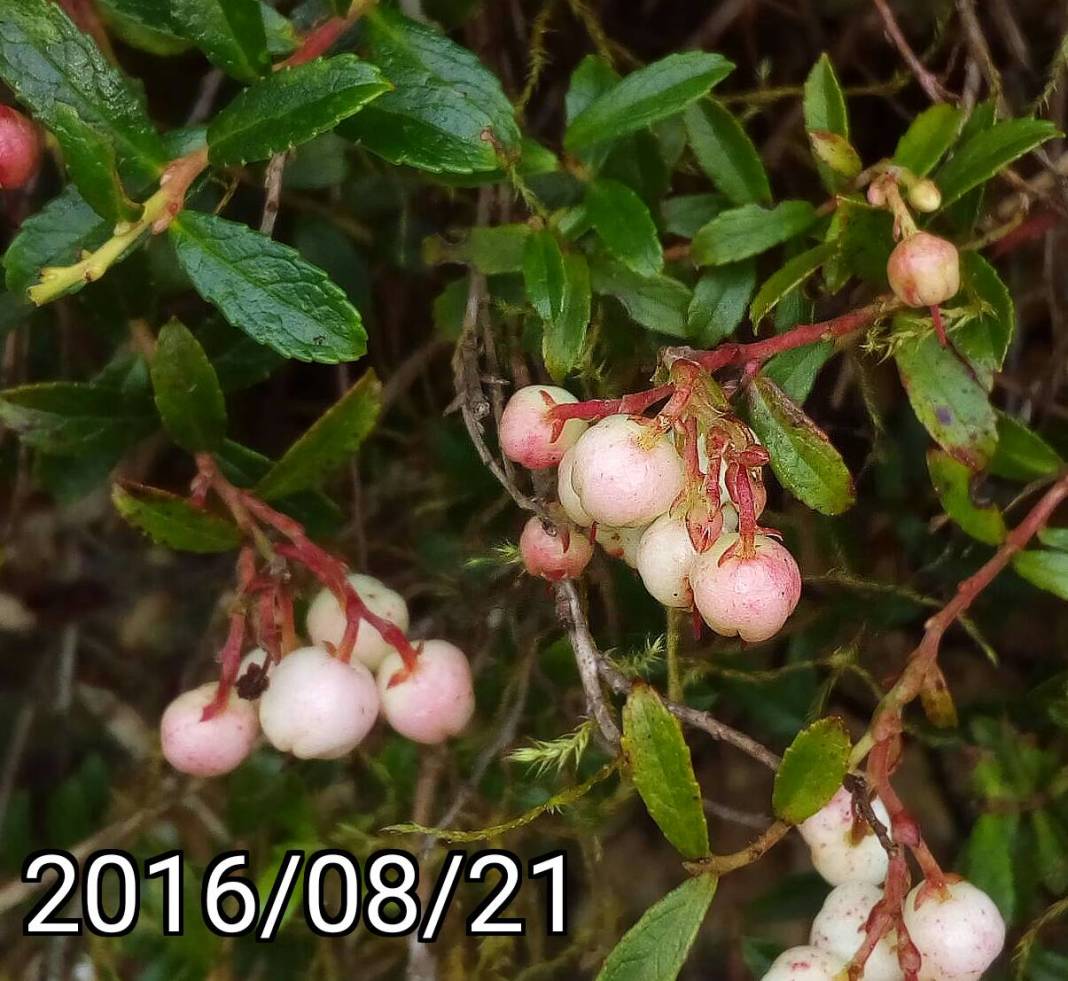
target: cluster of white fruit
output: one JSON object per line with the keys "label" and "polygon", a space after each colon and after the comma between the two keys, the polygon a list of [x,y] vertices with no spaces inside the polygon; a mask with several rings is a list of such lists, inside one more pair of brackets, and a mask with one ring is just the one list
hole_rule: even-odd
{"label": "cluster of white fruit", "polygon": [[[800,572],[790,552],[767,534],[753,534],[747,544],[739,533],[739,513],[724,479],[728,469],[720,458],[716,474],[708,477],[710,455],[704,442],[699,443],[699,458],[688,468],[675,444],[676,433],[652,418],[614,413],[592,424],[573,417],[562,424],[550,414],[554,406],[577,403],[573,394],[555,386],[528,386],[515,392],[502,414],[498,435],[503,454],[532,471],[557,466],[557,508],[549,528],[537,517],[529,519],[520,537],[520,553],[528,572],[553,581],[580,575],[593,555],[593,541],[637,570],[649,594],[668,608],[695,609],[716,633],[757,643],[776,634],[797,605],[801,590]],[[746,471],[745,480],[754,524],[767,500],[759,474]],[[744,430],[751,446],[758,445],[752,434]],[[745,428],[735,420],[735,431]]]}
{"label": "cluster of white fruit", "polygon": [[[444,640],[426,640],[415,645],[418,655],[414,668],[408,670],[399,652],[369,623],[361,622],[350,661],[333,656],[345,635],[347,615],[332,592],[323,589],[309,606],[306,627],[310,645],[293,650],[273,665],[263,649],[257,648],[245,655],[239,675],[254,677],[261,696],[255,701],[238,697],[232,690],[222,708],[205,720],[204,711],[215,699],[219,688],[214,681],[180,695],[165,709],[160,726],[163,754],[175,769],[195,776],[217,776],[231,771],[250,754],[261,734],[277,749],[303,759],[333,759],[348,754],[366,737],[380,713],[396,732],[418,743],[437,744],[465,729],[474,711],[474,698],[470,668],[464,652]],[[410,619],[404,598],[373,577],[355,574],[347,579],[369,611],[406,632]]]}
{"label": "cluster of white fruit", "polygon": [[[810,849],[815,868],[834,887],[812,924],[809,945],[788,949],[776,960],[762,981],[844,981],[849,963],[863,943],[871,912],[881,900],[889,863],[886,850],[864,822],[855,820],[851,795],[843,787],[825,807],[798,827]],[[977,981],[997,957],[1004,945],[1005,927],[1001,915],[989,896],[967,881],[948,877],[945,891],[922,882],[907,895],[901,915],[906,930],[921,959],[918,981]],[[866,981],[903,981],[905,975],[898,958],[896,930],[882,937],[867,959],[861,977]],[[872,810],[886,827],[890,820],[882,803],[875,799]]]}

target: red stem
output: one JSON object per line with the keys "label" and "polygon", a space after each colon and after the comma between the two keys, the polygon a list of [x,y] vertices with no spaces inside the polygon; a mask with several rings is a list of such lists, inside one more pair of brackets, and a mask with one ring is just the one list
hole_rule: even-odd
{"label": "red stem", "polygon": [[590,421],[599,420],[611,415],[622,414],[640,414],[656,403],[670,397],[675,391],[675,383],[667,383],[646,391],[629,394],[617,399],[597,399],[574,403],[562,403],[554,405],[546,414],[553,420],[561,423],[570,419],[580,419]]}

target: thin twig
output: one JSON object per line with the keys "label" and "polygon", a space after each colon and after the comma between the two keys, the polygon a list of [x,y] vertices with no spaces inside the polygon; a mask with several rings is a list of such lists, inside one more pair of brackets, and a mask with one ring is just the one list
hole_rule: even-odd
{"label": "thin twig", "polygon": [[887,33],[923,89],[934,102],[949,101],[949,94],[935,76],[926,68],[912,49],[904,35],[889,5],[886,0],[872,0],[882,20]]}

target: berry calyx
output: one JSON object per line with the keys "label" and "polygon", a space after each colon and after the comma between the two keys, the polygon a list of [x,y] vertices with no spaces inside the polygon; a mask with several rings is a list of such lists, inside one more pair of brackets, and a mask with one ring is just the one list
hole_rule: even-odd
{"label": "berry calyx", "polygon": [[742,547],[743,541],[738,534],[723,534],[711,548],[696,559],[691,576],[695,604],[702,617],[711,629],[723,636],[740,636],[742,640],[754,643],[769,639],[779,631],[798,603],[801,592],[801,578],[796,562],[787,550],[777,542],[763,535],[754,536],[751,555]]}
{"label": "berry calyx", "polygon": [[41,140],[39,131],[34,123],[16,110],[7,106],[0,106],[0,190],[16,189],[26,185],[39,169],[41,154]]}
{"label": "berry calyx", "polygon": [[274,747],[303,759],[334,759],[351,752],[364,738],[373,726],[378,714],[379,699],[373,676],[361,662],[347,663],[333,657],[323,648],[312,646],[295,650],[283,658],[271,671],[270,684],[259,701],[259,720],[265,736]]}
{"label": "berry calyx", "polygon": [[215,700],[217,684],[212,682],[181,694],[168,705],[161,718],[160,735],[163,755],[176,770],[193,776],[206,777],[218,776],[232,771],[249,755],[256,742],[260,732],[256,709],[252,703],[241,699],[231,692],[226,704],[208,720],[202,720],[204,709]]}
{"label": "berry calyx", "polygon": [[525,525],[519,540],[520,555],[528,573],[553,581],[577,577],[583,572],[593,555],[593,546],[584,533],[575,526],[566,524],[554,533],[545,527],[541,519],[535,516],[530,518]]}
{"label": "berry calyx", "polygon": [[[811,927],[810,943],[845,962],[850,961],[865,939],[865,928],[872,910],[882,898],[884,892],[878,886],[863,882],[847,882],[836,887],[826,898]],[[864,981],[903,981],[904,974],[899,964],[896,948],[896,930],[881,938],[865,962],[863,975]]]}
{"label": "berry calyx", "polygon": [[958,250],[950,241],[926,232],[918,232],[899,243],[890,255],[887,266],[887,274],[891,288],[897,297],[909,307],[932,307],[943,303],[956,295],[960,287],[960,266]]}
{"label": "berry calyx", "polygon": [[[307,635],[313,646],[335,648],[341,645],[347,626],[345,611],[332,591],[323,588],[309,606],[306,621]],[[363,574],[349,574],[347,580],[371,612],[396,625],[403,632],[409,627],[409,612],[403,598],[375,577]],[[352,656],[374,671],[393,648],[371,623],[360,622]]]}
{"label": "berry calyx", "polygon": [[[840,788],[825,806],[797,827],[810,849],[813,863],[817,871],[826,881],[835,886],[848,882],[863,882],[879,886],[886,878],[889,862],[886,850],[867,824],[855,814],[852,795],[844,788]],[[872,809],[884,827],[890,828],[889,814],[882,802],[876,798],[872,803]]]}
{"label": "berry calyx", "polygon": [[509,400],[501,416],[498,433],[501,450],[509,459],[533,471],[558,465],[565,453],[587,429],[587,423],[578,419],[569,419],[561,425],[549,417],[548,412],[556,404],[577,402],[576,397],[564,389],[556,386],[527,386],[516,391]]}
{"label": "berry calyx", "polygon": [[837,958],[832,954],[813,946],[798,946],[785,951],[774,961],[769,970],[763,977],[761,981],[837,981],[846,966],[846,962]]}
{"label": "berry calyx", "polygon": [[570,447],[561,459],[558,469],[557,490],[558,500],[566,515],[572,522],[580,527],[587,528],[593,524],[593,519],[584,508],[572,482],[575,453],[575,447]]}
{"label": "berry calyx", "polygon": [[689,609],[693,603],[693,595],[690,584],[690,574],[698,554],[692,542],[690,531],[685,520],[665,514],[652,523],[643,533],[637,548],[636,567],[646,589],[658,602],[667,607]]}
{"label": "berry calyx", "polygon": [[921,957],[919,981],[973,981],[980,978],[999,955],[1004,945],[1005,925],[999,910],[988,895],[966,880],[948,881],[944,891],[921,884],[914,888],[906,898],[903,909],[904,924]]}
{"label": "berry calyx", "polygon": [[475,704],[469,661],[460,649],[444,640],[429,640],[421,643],[415,669],[408,671],[398,653],[389,655],[378,670],[377,681],[383,715],[394,730],[412,741],[425,744],[437,744],[461,732],[468,724],[474,712]]}

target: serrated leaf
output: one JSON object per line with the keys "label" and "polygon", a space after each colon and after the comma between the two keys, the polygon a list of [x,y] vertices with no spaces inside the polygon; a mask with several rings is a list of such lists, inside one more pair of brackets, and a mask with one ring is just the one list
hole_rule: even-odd
{"label": "serrated leaf", "polygon": [[784,296],[802,283],[813,274],[836,253],[838,246],[836,242],[825,242],[797,255],[790,259],[766,280],[754,298],[750,310],[750,318],[754,327],[758,327],[761,320],[770,313]]}
{"label": "serrated leaf", "polygon": [[737,118],[717,101],[706,99],[692,105],[683,113],[689,143],[701,168],[723,194],[734,204],[770,204],[772,199],[770,185],[758,152]]}
{"label": "serrated leaf", "polygon": [[[803,113],[806,132],[810,133],[818,131],[834,134],[848,141],[849,135],[849,121],[844,95],[832,63],[826,54],[822,54],[806,79],[803,91]],[[825,187],[832,191],[838,191],[846,182],[842,177],[817,158],[817,169]]]}
{"label": "serrated leaf", "polygon": [[800,732],[787,749],[775,777],[772,801],[775,815],[782,820],[796,825],[810,817],[826,805],[838,790],[847,771],[851,744],[849,733],[841,719],[829,717],[817,721]]}
{"label": "serrated leaf", "polygon": [[352,54],[341,54],[279,71],[244,90],[212,120],[207,133],[210,160],[214,165],[225,166],[266,159],[276,153],[306,142],[331,129],[392,88],[377,68]]}
{"label": "serrated leaf", "polygon": [[569,254],[564,257],[565,290],[562,311],[556,319],[543,322],[543,356],[546,366],[554,380],[561,381],[580,361],[585,345],[591,309],[591,292],[589,267],[585,257],[578,254]]}
{"label": "serrated leaf", "polygon": [[497,79],[472,53],[435,30],[382,7],[364,16],[366,55],[396,88],[378,98],[361,113],[339,126],[339,132],[392,163],[409,165],[434,173],[472,173],[497,170],[501,165],[500,155],[516,156],[521,142],[513,110]]}
{"label": "serrated leaf", "polygon": [[676,981],[716,892],[718,878],[706,873],[688,880],[650,907],[612,950],[597,976],[597,981]]}
{"label": "serrated leaf", "polygon": [[[619,74],[599,56],[590,54],[584,57],[571,75],[565,98],[565,124],[568,125],[596,99],[614,87],[620,80]],[[574,154],[595,172],[599,170],[612,148],[610,141],[578,149]]]}
{"label": "serrated leaf", "polygon": [[894,155],[895,164],[908,169],[918,177],[924,177],[930,173],[959,136],[965,118],[962,111],[949,103],[936,103],[919,114],[899,140]]}
{"label": "serrated leaf", "polygon": [[733,333],[742,321],[755,285],[756,267],[752,259],[716,267],[704,273],[695,285],[692,298],[687,312],[688,334],[693,341],[704,346],[711,346]]}
{"label": "serrated leaf", "polygon": [[233,551],[241,545],[242,533],[231,520],[194,506],[186,499],[154,488],[133,484],[114,484],[112,492],[112,501],[117,511],[130,525],[151,537],[156,543],[173,549],[198,553],[219,553]]}
{"label": "serrated leaf", "polygon": [[816,211],[809,202],[799,201],[784,201],[773,208],[764,208],[757,205],[747,205],[723,212],[698,231],[692,240],[691,256],[696,265],[720,265],[741,260],[759,254],[804,232],[816,221]]}
{"label": "serrated leaf", "polygon": [[733,70],[733,64],[720,55],[694,51],[669,55],[630,74],[595,99],[572,120],[565,133],[564,143],[569,150],[574,151],[630,134],[677,113],[704,94]]}
{"label": "serrated leaf", "polygon": [[180,263],[199,293],[218,308],[229,323],[286,357],[326,364],[360,358],[366,352],[366,335],[359,313],[349,302],[342,291],[320,269],[306,262],[295,250],[274,241],[241,224],[205,214],[185,210],[171,226],[169,233]]}
{"label": "serrated leaf", "polygon": [[1013,568],[1020,576],[1039,588],[1055,595],[1062,599],[1068,600],[1068,552],[1048,549],[1033,549],[1019,552],[1012,560]]}
{"label": "serrated leaf", "polygon": [[822,430],[768,378],[758,375],[748,387],[747,395],[750,424],[770,454],[772,468],[779,482],[799,500],[821,513],[832,515],[846,511],[855,501],[853,480],[841,457]]}
{"label": "serrated leaf", "polygon": [[852,276],[856,276],[880,290],[886,290],[888,286],[886,271],[888,259],[896,243],[893,234],[893,218],[886,209],[871,207],[865,203],[842,197],[834,215],[828,237],[838,242],[838,254],[827,263],[825,271],[829,289],[836,291]]}
{"label": "serrated leaf", "polygon": [[975,539],[990,545],[998,545],[1005,539],[1006,530],[1004,519],[999,508],[992,504],[983,506],[976,504],[971,495],[971,483],[974,475],[968,467],[940,449],[930,449],[927,454],[928,468],[934,488],[947,515],[963,530]]}
{"label": "serrated leaf", "polygon": [[632,189],[617,181],[600,177],[587,187],[585,201],[587,215],[607,251],[615,258],[640,275],[651,276],[658,274],[663,268],[663,255],[656,226],[644,202]]}
{"label": "serrated leaf", "polygon": [[1011,294],[994,269],[977,251],[965,250],[960,257],[962,286],[972,301],[980,306],[980,312],[963,323],[952,332],[952,341],[957,350],[967,358],[987,392],[993,387],[993,377],[1002,367],[1015,330],[1015,310]]}
{"label": "serrated leaf", "polygon": [[200,48],[212,63],[233,77],[244,82],[255,81],[269,70],[270,62],[263,17],[258,0],[171,0],[172,23],[179,34]]}
{"label": "serrated leaf", "polygon": [[773,381],[787,396],[798,405],[802,405],[808,398],[819,372],[834,353],[834,344],[828,340],[780,352],[763,365],[762,374]]}
{"label": "serrated leaf", "polygon": [[1000,412],[997,415],[997,447],[989,465],[989,471],[996,476],[1021,481],[1029,481],[1054,475],[1065,467],[1065,461],[1053,447],[1019,420]]}
{"label": "serrated leaf", "polygon": [[704,194],[682,195],[662,200],[660,208],[663,230],[668,233],[691,239],[697,231],[724,210],[728,204],[725,198],[718,194],[706,193]]}
{"label": "serrated leaf", "polygon": [[688,313],[692,298],[691,292],[684,284],[673,278],[665,275],[642,277],[612,259],[598,259],[590,262],[591,286],[594,293],[612,296],[621,303],[631,318],[648,329],[674,337],[688,338]]}
{"label": "serrated leaf", "polygon": [[155,402],[165,430],[176,443],[190,453],[209,452],[218,448],[225,436],[227,423],[225,399],[212,365],[196,337],[180,321],[172,320],[161,329],[150,367]]}
{"label": "serrated leaf", "polygon": [[381,384],[373,371],[368,371],[298,439],[290,447],[282,457],[256,485],[256,492],[263,498],[269,500],[290,496],[297,492],[317,487],[354,454],[373,429],[381,408]]}
{"label": "serrated leaf", "polygon": [[542,229],[531,234],[527,240],[523,255],[523,277],[527,296],[531,304],[543,320],[552,321],[559,317],[562,311],[566,286],[563,254],[553,232],[548,229]]}
{"label": "serrated leaf", "polygon": [[848,183],[859,175],[863,167],[859,154],[846,137],[826,130],[815,130],[808,133],[813,153],[819,163],[832,172],[838,179],[839,184]]}
{"label": "serrated leaf", "polygon": [[684,858],[696,859],[708,855],[709,845],[707,824],[704,814],[701,791],[693,771],[690,753],[679,722],[666,708],[657,692],[646,684],[638,683],[632,688],[622,713],[623,728],[622,749],[632,779],[650,815],[670,842]]}

